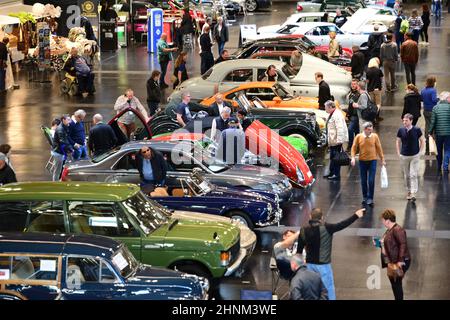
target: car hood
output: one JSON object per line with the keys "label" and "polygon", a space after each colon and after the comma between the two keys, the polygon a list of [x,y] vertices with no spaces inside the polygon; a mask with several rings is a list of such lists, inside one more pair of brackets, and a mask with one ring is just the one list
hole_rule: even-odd
{"label": "car hood", "polygon": [[237,198],[237,200],[248,201],[261,201],[270,202],[273,206],[274,199],[269,198],[258,193],[247,190],[240,190],[224,187],[217,187],[211,191],[206,195],[209,197],[214,197],[233,198]]}
{"label": "car hood", "polygon": [[236,221],[232,220],[229,218],[218,215],[206,214],[197,212],[183,211],[176,210],[172,214],[172,218],[192,220],[213,222],[230,223],[236,226],[240,229],[240,244],[242,248],[251,248],[256,241],[256,234],[245,225]]}
{"label": "car hood", "polygon": [[[154,236],[161,235],[165,238],[164,244],[165,250],[184,250],[182,251],[190,250],[194,251],[205,249],[205,245],[213,250],[223,250],[228,249],[234,245],[239,239],[240,229],[231,224],[223,222],[209,222],[196,220],[180,219],[175,219],[171,218],[168,223],[159,228],[158,233]],[[169,225],[173,225],[171,229],[169,231]],[[178,221],[178,223],[174,223],[174,219]]]}
{"label": "car hood", "polygon": [[351,81],[352,80],[351,73],[333,64],[316,57],[312,56],[308,54],[303,54],[303,62],[299,73],[292,79],[291,78],[291,83],[305,83],[305,79],[308,82],[314,82],[315,76],[316,71],[322,71],[326,76],[325,81],[331,86],[341,85],[345,86],[350,87]]}
{"label": "car hood", "polygon": [[252,165],[236,164],[228,170],[224,172],[225,175],[230,176],[252,178],[256,178],[261,179],[261,182],[277,183],[285,179],[285,176],[274,169],[256,166]]}

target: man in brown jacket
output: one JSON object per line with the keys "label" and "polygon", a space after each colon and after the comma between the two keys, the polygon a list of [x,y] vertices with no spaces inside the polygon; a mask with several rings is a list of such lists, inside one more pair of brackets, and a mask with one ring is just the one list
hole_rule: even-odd
{"label": "man in brown jacket", "polygon": [[405,42],[401,45],[400,52],[401,59],[404,65],[406,74],[407,84],[411,84],[411,83],[415,85],[415,78],[416,80],[415,69],[418,61],[419,55],[418,46],[416,42],[412,38],[412,33],[409,32],[405,34]]}

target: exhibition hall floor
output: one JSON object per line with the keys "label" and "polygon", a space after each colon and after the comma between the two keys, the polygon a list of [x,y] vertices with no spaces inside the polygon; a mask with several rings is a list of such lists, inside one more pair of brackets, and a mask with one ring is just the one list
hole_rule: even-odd
{"label": "exhibition hall floor", "polygon": [[[378,216],[384,208],[395,209],[399,222],[408,232],[408,243],[412,258],[412,264],[404,280],[405,299],[450,299],[450,275],[448,265],[450,257],[450,176],[437,174],[435,156],[423,156],[420,161],[420,185],[416,203],[408,202],[400,168],[400,162],[395,150],[395,139],[398,128],[402,125],[400,117],[402,111],[405,82],[404,69],[398,64],[396,77],[401,88],[396,93],[386,93],[383,97],[382,116],[384,120],[374,130],[379,134],[386,157],[389,180],[389,188],[380,190],[379,167],[377,173],[374,207],[368,208],[365,216],[346,229],[335,235],[332,258],[337,299],[394,299],[385,270],[381,270],[379,286],[376,281],[370,281],[379,270],[380,262],[380,253],[372,244],[372,236],[381,235],[384,229]],[[112,53],[102,53],[95,67],[95,83],[97,91],[94,97],[83,98],[62,96],[59,91],[59,83],[57,74],[50,74],[51,83],[39,83],[40,77],[23,70],[16,76],[16,82],[21,88],[0,96],[0,142],[12,145],[12,160],[19,181],[51,180],[44,167],[49,156],[49,146],[40,130],[41,125],[49,126],[52,119],[81,108],[87,111],[87,122],[96,113],[101,113],[107,119],[114,115],[113,106],[116,98],[130,87],[145,105],[146,93],[145,83],[152,69],[159,68],[155,56],[147,53],[146,47],[141,44],[136,44]],[[298,191],[294,201],[284,207],[284,216],[279,227],[275,226],[257,230],[258,244],[242,278],[230,278],[223,281],[220,292],[223,299],[239,299],[240,289],[271,290],[271,274],[269,268],[269,260],[274,239],[279,239],[282,231],[288,228],[297,229],[308,220],[308,216],[312,208],[321,207],[328,222],[337,222],[348,217],[361,206],[361,194],[358,167],[343,167],[341,172],[342,178],[340,182],[323,179],[323,154],[317,152],[311,168],[316,178],[315,184],[306,192]],[[420,59],[417,71],[417,84],[421,89],[428,74],[436,74],[438,91],[450,90],[450,14],[445,13],[442,21],[431,20],[429,46],[420,46]],[[285,4],[274,3],[271,10],[240,18],[230,26],[230,42],[225,46],[232,52],[238,47],[239,24],[255,24],[259,27],[263,25],[281,23],[295,10],[295,3]],[[197,46],[190,54],[188,62],[188,72],[191,77],[200,74],[200,60]],[[278,293],[282,297],[286,290],[285,282]],[[417,124],[423,129],[425,121],[421,118]],[[213,47],[213,54],[217,57],[217,47]],[[171,64],[168,73],[173,73]],[[166,91],[166,98],[172,89]]]}

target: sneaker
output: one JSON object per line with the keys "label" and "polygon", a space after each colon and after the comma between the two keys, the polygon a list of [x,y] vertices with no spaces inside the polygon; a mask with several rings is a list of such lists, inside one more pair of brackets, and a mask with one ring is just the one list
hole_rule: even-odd
{"label": "sneaker", "polygon": [[372,206],[374,205],[373,199],[368,199],[367,201],[367,205]]}
{"label": "sneaker", "polygon": [[335,175],[331,175],[333,176],[328,176],[327,179],[330,180],[337,180],[335,181],[340,180],[340,179],[341,178]]}

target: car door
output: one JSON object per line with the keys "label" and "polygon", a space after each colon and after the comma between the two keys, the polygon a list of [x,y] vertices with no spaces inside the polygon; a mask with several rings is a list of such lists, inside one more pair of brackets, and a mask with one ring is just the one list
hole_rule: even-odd
{"label": "car door", "polygon": [[181,151],[175,151],[169,152],[164,150],[162,153],[167,162],[168,168],[167,172],[166,185],[171,189],[177,189],[181,188],[180,178],[188,178],[193,169],[197,165],[192,161],[192,157],[185,153]]}
{"label": "car door", "polygon": [[140,183],[140,178],[139,173],[137,169],[135,157],[137,151],[139,150],[129,150],[120,154],[116,157],[116,161],[112,162],[111,167],[106,173],[104,181],[112,183],[133,183],[137,184]]}
{"label": "car door", "polygon": [[[111,119],[108,123],[112,128],[115,133],[118,140],[117,146],[119,146],[129,141],[138,140],[150,139],[152,137],[150,128],[145,121],[146,120],[140,111],[132,108],[127,108],[119,113]],[[134,123],[135,128],[130,137],[127,137],[125,133],[121,128],[120,122],[125,121],[125,119]]]}
{"label": "car door", "polygon": [[218,91],[221,92],[226,91],[234,87],[236,87],[240,85],[245,82],[249,82],[253,81],[253,69],[251,68],[240,68],[229,71],[218,85]]}
{"label": "car door", "polygon": [[258,98],[263,101],[267,106],[271,106],[275,97],[275,93],[273,92],[272,88],[260,87],[253,87],[255,88],[250,88],[246,90],[246,94],[249,100],[251,100],[255,98]]}
{"label": "car door", "polygon": [[[63,299],[68,300],[108,300],[122,298],[124,293],[122,282],[109,263],[99,257],[70,255],[66,259],[65,272],[62,283],[63,289],[61,290]],[[118,290],[117,286],[121,286],[122,290]]]}
{"label": "car door", "polygon": [[112,237],[125,243],[136,259],[140,260],[141,248],[141,233],[137,228],[128,218],[119,202],[91,201],[67,201],[67,213],[70,232],[78,234],[92,234]]}

